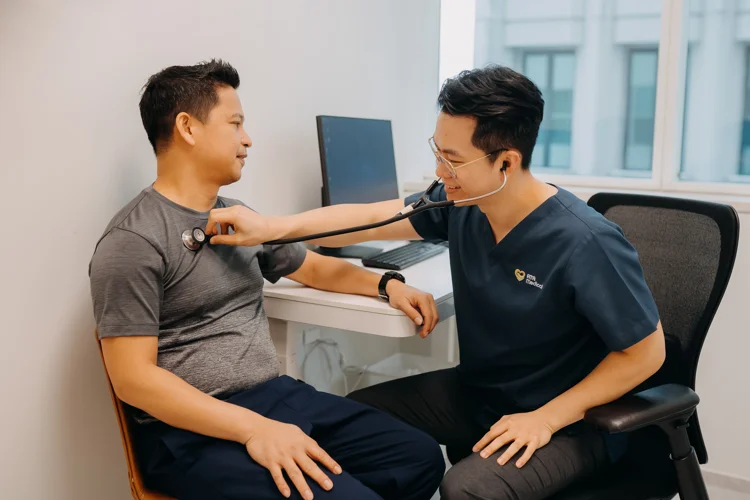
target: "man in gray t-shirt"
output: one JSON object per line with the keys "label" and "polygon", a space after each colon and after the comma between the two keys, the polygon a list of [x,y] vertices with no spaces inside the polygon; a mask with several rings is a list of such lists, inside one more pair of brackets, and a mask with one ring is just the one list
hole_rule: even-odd
{"label": "man in gray t-shirt", "polygon": [[[89,266],[92,300],[106,367],[118,397],[129,406],[140,469],[150,487],[181,499],[234,498],[274,499],[279,497],[345,499],[429,499],[438,487],[445,467],[438,444],[425,434],[381,412],[351,400],[318,392],[308,385],[281,375],[263,304],[263,279],[274,282],[284,276],[306,285],[338,292],[377,296],[383,286],[391,304],[405,311],[428,335],[438,319],[433,298],[400,282],[336,259],[320,256],[298,244],[243,247],[208,244],[197,250],[188,249],[182,241],[182,231],[196,227],[207,228],[210,210],[243,204],[217,195],[220,187],[238,180],[251,142],[243,128],[244,115],[236,91],[240,77],[228,63],[213,61],[192,66],[168,68],[150,77],[140,102],[142,121],[157,158],[157,179],[114,216],[98,241]],[[222,235],[232,228],[221,227]]]}
{"label": "man in gray t-shirt", "polygon": [[[206,225],[209,214],[177,205],[149,185],[114,217],[98,244],[91,263],[91,285],[99,334],[102,338],[142,335],[158,336],[158,366],[171,372],[203,392],[221,398],[255,386],[279,375],[279,366],[263,305],[263,280],[275,281],[298,270],[306,259],[306,249],[301,245],[263,246],[238,248],[217,245],[195,253],[184,247],[181,236],[183,230]],[[216,207],[232,207],[240,201],[217,197]],[[133,417],[140,423],[153,421],[148,415],[136,410]]]}

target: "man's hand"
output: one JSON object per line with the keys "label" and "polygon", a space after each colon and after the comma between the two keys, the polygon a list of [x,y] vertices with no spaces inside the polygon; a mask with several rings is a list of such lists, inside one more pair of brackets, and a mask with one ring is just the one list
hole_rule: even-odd
{"label": "man's hand", "polygon": [[340,474],[342,469],[315,441],[301,431],[299,427],[265,418],[263,418],[254,426],[252,436],[245,444],[249,455],[258,463],[269,470],[279,490],[285,498],[289,498],[291,494],[290,489],[283,476],[282,470],[286,472],[304,499],[308,500],[312,499],[313,495],[304,477],[303,472],[316,481],[325,491],[332,490],[333,484],[313,460],[318,461],[335,474]]}
{"label": "man's hand", "polygon": [[421,291],[406,285],[395,279],[391,279],[386,285],[386,291],[389,297],[389,301],[392,306],[401,310],[417,325],[422,327],[420,334],[421,339],[427,337],[431,332],[439,321],[439,317],[433,295]]}
{"label": "man's hand", "polygon": [[[207,235],[213,236],[210,240],[210,244],[216,244],[250,246],[258,245],[278,238],[274,233],[274,224],[271,219],[240,205],[230,207],[211,210],[205,231]],[[221,235],[218,234],[217,225],[221,227]],[[228,234],[230,227],[235,234]]]}
{"label": "man's hand", "polygon": [[538,411],[503,416],[473,448],[474,453],[481,451],[482,458],[487,458],[505,445],[510,443],[509,447],[497,460],[500,465],[504,465],[521,449],[525,446],[527,451],[516,461],[516,466],[520,468],[526,464],[536,450],[548,444],[554,431],[544,414]]}

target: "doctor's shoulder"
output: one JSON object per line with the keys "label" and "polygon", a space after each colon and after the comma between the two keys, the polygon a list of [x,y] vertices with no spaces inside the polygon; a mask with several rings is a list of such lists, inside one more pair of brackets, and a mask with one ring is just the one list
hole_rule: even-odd
{"label": "doctor's shoulder", "polygon": [[567,214],[569,219],[567,225],[568,240],[571,245],[573,260],[585,263],[595,272],[596,265],[617,266],[639,260],[637,252],[633,245],[627,238],[621,227],[588,205],[582,199],[569,204]]}
{"label": "doctor's shoulder", "polygon": [[594,245],[607,245],[611,244],[631,246],[620,226],[610,220],[590,206],[583,200],[569,192],[561,189],[559,198],[564,207],[563,211],[558,213],[562,220],[558,227],[565,236],[569,244],[578,247]]}

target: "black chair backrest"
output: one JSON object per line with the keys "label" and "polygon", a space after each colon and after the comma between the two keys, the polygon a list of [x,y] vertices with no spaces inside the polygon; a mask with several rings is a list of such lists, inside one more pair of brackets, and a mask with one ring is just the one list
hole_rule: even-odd
{"label": "black chair backrest", "polygon": [[[622,229],[625,236],[636,248],[644,271],[645,278],[657,305],[666,339],[667,358],[662,369],[637,390],[667,383],[678,383],[695,389],[695,379],[700,352],[709,328],[724,294],[734,265],[739,237],[739,217],[732,206],[695,200],[658,196],[612,193],[597,193],[589,199],[588,204]],[[690,438],[701,463],[706,463],[707,455],[696,413],[691,420],[689,430]]]}

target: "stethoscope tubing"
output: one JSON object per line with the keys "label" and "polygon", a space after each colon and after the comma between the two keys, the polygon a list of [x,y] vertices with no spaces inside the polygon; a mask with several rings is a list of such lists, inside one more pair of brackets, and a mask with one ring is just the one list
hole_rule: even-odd
{"label": "stethoscope tubing", "polygon": [[400,213],[393,217],[383,221],[339,230],[335,230],[316,234],[292,238],[288,238],[269,241],[265,244],[275,245],[287,244],[335,236],[377,228],[394,223],[413,216],[424,211],[437,208],[451,206],[455,203],[451,201],[444,201],[442,202],[429,202],[425,205],[405,213]]}
{"label": "stethoscope tubing", "polygon": [[[436,179],[417,200],[389,219],[373,223],[341,229],[296,237],[272,240],[264,243],[270,245],[281,245],[325,238],[383,227],[416,215],[427,210],[453,206],[457,203],[452,200],[433,202],[428,197],[431,193],[440,183],[440,179]],[[184,231],[182,237],[184,245],[189,249],[195,251],[199,249],[206,243],[210,243],[210,237],[199,227]],[[478,200],[496,194],[504,188],[507,182],[507,175],[503,169],[504,180],[500,188],[483,195],[459,201],[458,203],[465,203]]]}

